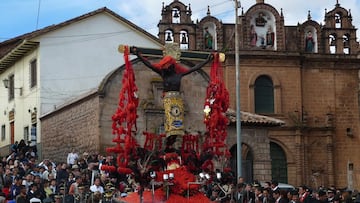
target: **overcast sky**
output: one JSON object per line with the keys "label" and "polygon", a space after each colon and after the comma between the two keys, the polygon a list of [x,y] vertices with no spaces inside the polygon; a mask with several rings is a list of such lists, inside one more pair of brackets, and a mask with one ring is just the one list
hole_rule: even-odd
{"label": "overcast sky", "polygon": [[[0,41],[15,37],[53,24],[57,24],[105,6],[156,36],[158,30],[157,25],[161,17],[162,0],[157,0],[0,0]],[[265,0],[265,2],[274,6],[279,12],[282,7],[285,18],[285,25],[295,25],[299,22],[301,23],[307,20],[308,9],[311,11],[312,19],[323,24],[325,9],[332,10],[335,6],[337,0]],[[233,23],[235,18],[234,15],[234,0],[180,0],[186,5],[191,4],[191,8],[193,12],[192,19],[195,21],[206,16],[207,6],[210,6],[211,15],[226,23]],[[339,0],[340,5],[346,9],[350,9],[353,17],[353,23],[358,29],[360,26],[360,0]],[[242,0],[240,2],[245,11],[255,4],[256,0]],[[164,0],[166,6],[174,0]]]}

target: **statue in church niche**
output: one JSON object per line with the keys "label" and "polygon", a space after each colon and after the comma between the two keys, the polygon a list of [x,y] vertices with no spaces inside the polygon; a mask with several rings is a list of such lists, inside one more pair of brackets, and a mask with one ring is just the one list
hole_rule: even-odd
{"label": "statue in church niche", "polygon": [[250,38],[250,45],[254,47],[255,46],[256,46],[257,41],[258,37],[256,32],[255,29],[254,25],[251,25]]}
{"label": "statue in church niche", "polygon": [[187,37],[185,33],[182,33],[181,45],[182,44],[187,44]]}
{"label": "statue in church niche", "polygon": [[310,31],[308,31],[306,35],[305,44],[305,50],[306,52],[310,52],[310,53],[314,52],[314,48],[315,42],[313,37],[313,33]]}
{"label": "statue in church niche", "polygon": [[213,37],[209,31],[207,26],[206,28],[205,26],[204,42],[204,48],[207,49],[211,49],[209,50],[213,49]]}
{"label": "statue in church niche", "polygon": [[270,26],[269,25],[268,30],[266,34],[266,45],[269,47],[273,47],[274,45],[275,35],[272,29],[272,26]]}
{"label": "statue in church niche", "polygon": [[256,26],[263,27],[266,25],[267,21],[265,18],[265,16],[263,12],[261,12],[257,15],[259,16],[255,19],[256,25]]}
{"label": "statue in church niche", "polygon": [[260,47],[264,49],[266,48],[265,43],[265,39],[264,35],[261,35],[260,38],[260,43],[261,43]]}

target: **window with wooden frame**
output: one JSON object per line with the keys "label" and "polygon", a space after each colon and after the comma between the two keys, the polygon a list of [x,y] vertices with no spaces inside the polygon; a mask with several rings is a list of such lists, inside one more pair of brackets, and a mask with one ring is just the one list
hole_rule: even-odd
{"label": "window with wooden frame", "polygon": [[36,86],[37,84],[37,61],[38,60],[34,59],[30,61],[30,88],[32,88]]}

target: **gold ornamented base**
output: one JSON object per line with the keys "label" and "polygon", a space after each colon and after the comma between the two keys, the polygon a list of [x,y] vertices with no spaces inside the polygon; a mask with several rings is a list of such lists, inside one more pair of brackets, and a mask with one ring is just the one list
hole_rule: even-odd
{"label": "gold ornamented base", "polygon": [[165,124],[164,124],[166,136],[177,135],[184,135],[184,127],[183,123],[184,119],[184,107],[183,100],[180,94],[180,92],[174,91],[165,92],[165,93],[163,101],[165,114]]}

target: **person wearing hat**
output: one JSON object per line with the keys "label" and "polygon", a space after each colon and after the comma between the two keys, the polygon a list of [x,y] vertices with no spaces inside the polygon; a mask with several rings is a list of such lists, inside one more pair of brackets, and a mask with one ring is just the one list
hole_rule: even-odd
{"label": "person wearing hat", "polygon": [[60,195],[58,194],[54,196],[55,203],[61,203],[62,201],[62,195]]}
{"label": "person wearing hat", "polygon": [[71,169],[73,174],[74,174],[75,178],[77,176],[81,176],[81,174],[79,166],[77,164],[73,164],[75,165],[72,165]]}
{"label": "person wearing hat", "polygon": [[59,184],[59,188],[58,191],[59,195],[65,195],[66,193],[65,189],[66,189],[64,185],[62,183],[60,186]]}

